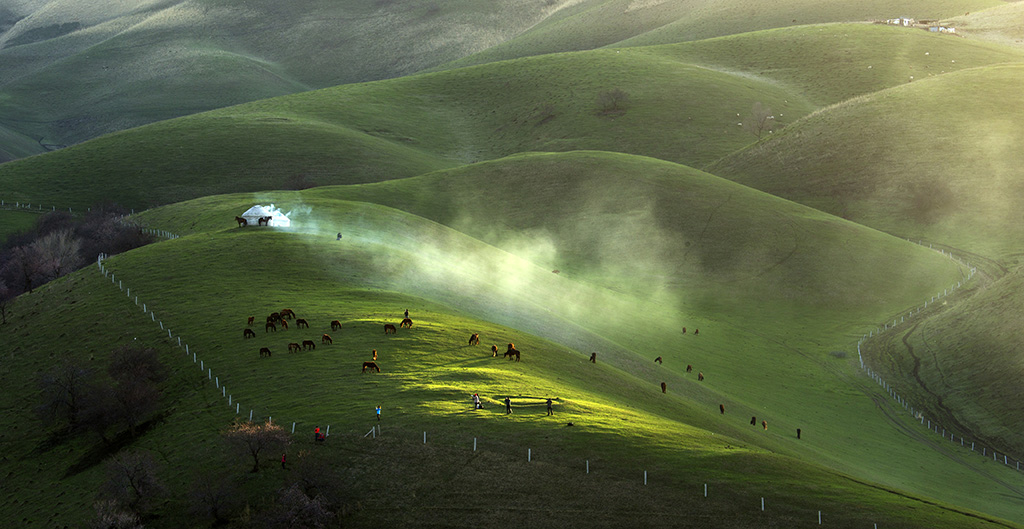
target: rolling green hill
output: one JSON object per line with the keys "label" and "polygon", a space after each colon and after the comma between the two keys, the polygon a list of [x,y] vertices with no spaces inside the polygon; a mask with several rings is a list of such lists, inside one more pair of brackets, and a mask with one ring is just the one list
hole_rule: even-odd
{"label": "rolling green hill", "polygon": [[1009,2],[986,9],[967,13],[953,17],[943,22],[954,27],[958,33],[972,39],[984,40],[1020,48],[1024,46],[1024,30],[1019,23],[1024,13],[1024,4],[1017,2]]}
{"label": "rolling green hill", "polygon": [[790,0],[768,4],[745,1],[702,0],[691,2],[674,2],[663,0],[591,0],[575,6],[545,20],[520,36],[476,54],[453,62],[452,67],[539,54],[595,48],[612,45],[641,46],[692,41],[782,27],[835,22],[858,22],[908,16],[920,19],[948,17],[1000,4],[989,0],[961,0],[888,2],[875,0],[859,2],[831,2],[825,5],[808,0]]}
{"label": "rolling green hill", "polygon": [[1019,251],[1021,194],[1015,172],[1021,164],[1021,153],[1015,148],[1024,138],[1018,107],[1003,102],[1016,97],[1024,65],[1012,64],[977,68],[914,82],[825,109],[793,125],[767,140],[707,167],[710,172],[894,234],[933,241],[993,257],[1004,257]]}
{"label": "rolling green hill", "polygon": [[[115,134],[54,153],[0,166],[0,183],[32,200],[84,206],[109,198],[138,209],[214,193],[377,181],[408,177],[446,167],[528,151],[561,151],[588,149],[630,152],[696,165],[707,163],[749,143],[754,138],[738,126],[737,115],[746,112],[759,100],[795,119],[814,110],[810,103],[771,82],[697,67],[641,50],[604,50],[535,58],[370,83],[350,85],[262,101],[168,121]],[[606,111],[598,103],[599,94],[617,89],[627,92],[629,100],[622,110]],[[115,194],[91,184],[99,178],[112,184]]]}
{"label": "rolling green hill", "polygon": [[[187,235],[109,259],[107,267],[197,354],[242,405],[308,431],[315,423],[333,425],[329,456],[349,463],[376,452],[379,472],[347,474],[343,481],[350,500],[374,504],[351,515],[358,526],[380,519],[424,523],[414,515],[429,506],[437,521],[463,515],[490,527],[502,524],[485,513],[529,500],[554,517],[544,524],[566,524],[560,490],[575,484],[571,469],[583,457],[603,467],[588,491],[608,501],[572,522],[635,520],[636,511],[613,506],[648,496],[668,500],[661,516],[700,527],[717,518],[725,525],[754,523],[763,514],[736,508],[741,501],[756,505],[761,489],[770,488],[771,524],[810,523],[819,507],[836,526],[859,526],[867,520],[908,527],[1012,525],[941,503],[889,491],[894,486],[1008,517],[1015,511],[988,470],[943,463],[958,488],[924,478],[935,455],[892,429],[862,392],[870,388],[839,373],[850,368],[822,352],[850,339],[850,329],[810,310],[804,320],[769,324],[745,320],[739,307],[755,298],[726,297],[717,313],[612,291],[569,272],[554,274],[532,257],[502,250],[434,222],[387,207],[332,198],[345,187],[262,195],[295,212],[293,230],[226,227],[224,220],[256,198],[247,194],[205,198],[148,212],[141,219]],[[177,346],[116,287],[90,268],[18,301],[4,368],[4,423],[26,424],[34,370],[45,369],[53,360],[31,352],[44,331],[60,328],[58,339],[76,342],[53,352],[102,360],[110,345],[138,340],[158,345],[176,371],[170,416],[135,444],[159,455],[173,490],[185,490],[201,461],[268,495],[279,482],[272,470],[245,479],[243,464],[226,454],[214,438],[232,414]],[[509,188],[519,181],[524,218],[541,216],[559,198],[588,194],[525,187],[523,177],[545,168],[558,175],[558,158],[630,170],[645,168],[655,176],[628,181],[630,189],[679,189],[691,204],[729,195],[746,210],[720,209],[725,225],[752,214],[772,215],[808,239],[799,252],[876,252],[874,267],[898,268],[893,263],[931,271],[881,285],[853,275],[864,265],[842,259],[822,278],[835,284],[859,282],[863,290],[888,291],[882,310],[894,310],[957,273],[947,259],[918,247],[684,168],[673,170],[662,162],[601,154],[577,153],[519,158],[465,169],[448,177],[485,202],[499,165],[508,165]],[[53,524],[72,523],[87,508],[102,473],[99,466],[59,479],[86,446],[76,440],[39,451],[45,432],[23,426],[2,433],[17,455],[8,476],[32,476],[25,481],[3,481],[19,518]],[[471,436],[486,442],[481,466],[471,463],[458,476],[487,491],[516,476],[529,476],[532,492],[518,491],[474,510],[431,481],[455,478],[441,470],[466,457]],[[256,340],[242,340],[245,317],[286,305],[311,322],[311,329],[258,333]],[[558,396],[556,427],[521,398],[511,419],[497,405],[503,394]],[[463,345],[469,332],[480,332],[484,344],[514,342],[524,355],[521,364],[492,358],[486,348]],[[282,352],[287,342],[324,333],[334,335],[334,344],[290,356]],[[710,229],[705,245],[769,245],[748,235]],[[628,493],[638,455],[664,483]],[[152,525],[178,524],[184,506],[180,495],[164,500]],[[385,405],[382,446],[363,439],[374,403]],[[539,457],[537,474],[500,455],[530,445]],[[379,326],[410,308],[414,326],[386,338]],[[650,212],[672,231],[694,220],[669,207]],[[360,375],[358,365],[372,347],[381,352],[382,375]],[[680,491],[697,490],[706,481],[723,497],[680,499]],[[358,193],[397,196],[400,182],[357,188]],[[468,416],[468,394],[484,395],[486,412]],[[466,196],[440,192],[432,205],[452,208]],[[431,458],[425,464],[417,435],[429,430]],[[710,266],[747,259],[709,251]],[[753,413],[770,421],[768,433],[746,424]],[[690,362],[709,377],[701,384],[683,371]],[[700,335],[674,333],[683,322],[702,328]],[[50,470],[27,472],[43,461],[61,461]],[[270,346],[276,355],[259,360],[255,347]],[[55,324],[49,304],[67,306]],[[600,350],[598,364],[585,362],[587,350]],[[328,329],[331,318],[345,322],[341,332]],[[664,294],[685,298],[685,289],[677,286]],[[419,475],[395,472],[395,467],[419,468]],[[791,437],[794,427],[805,428],[802,442]],[[667,360],[661,367],[649,362],[656,353]],[[667,395],[656,389],[660,380],[669,381]],[[863,479],[888,483],[884,488],[863,484]],[[717,411],[719,401],[730,410],[723,418]],[[425,183],[412,179],[408,195]],[[584,343],[569,350],[558,342]],[[799,267],[790,259],[778,267]],[[339,225],[346,237],[334,240]]]}

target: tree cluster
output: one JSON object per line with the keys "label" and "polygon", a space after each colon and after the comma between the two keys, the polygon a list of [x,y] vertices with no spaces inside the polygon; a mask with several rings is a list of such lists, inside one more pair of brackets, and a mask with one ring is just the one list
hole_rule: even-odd
{"label": "tree cluster", "polygon": [[105,443],[109,443],[108,430],[117,425],[122,425],[131,437],[135,437],[137,426],[152,416],[158,408],[161,394],[160,385],[168,376],[168,370],[159,360],[155,349],[127,345],[114,350],[107,372],[108,378],[101,377],[96,371],[71,358],[66,358],[49,371],[39,376],[42,402],[37,409],[40,418],[60,431],[73,434],[89,431],[96,433]]}
{"label": "tree cluster", "polygon": [[40,285],[74,271],[95,260],[100,253],[117,254],[146,244],[152,241],[151,237],[142,233],[140,229],[123,221],[124,211],[114,206],[94,208],[86,215],[80,218],[73,217],[67,212],[52,212],[42,215],[33,229],[27,232],[10,236],[0,249],[0,324],[6,323],[10,300],[23,293],[32,291]]}

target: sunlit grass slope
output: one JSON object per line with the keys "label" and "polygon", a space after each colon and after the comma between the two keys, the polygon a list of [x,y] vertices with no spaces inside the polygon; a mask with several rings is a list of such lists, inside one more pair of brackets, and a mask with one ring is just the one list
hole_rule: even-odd
{"label": "sunlit grass slope", "polygon": [[45,1],[10,5],[0,16],[0,116],[18,120],[11,125],[20,133],[54,144],[72,144],[103,134],[163,119],[307,89],[400,76],[461,57],[506,40],[560,8],[566,1],[530,0],[513,4],[441,0],[436,2],[325,0],[291,3],[256,0],[233,2],[171,0],[164,2],[94,3]]}
{"label": "sunlit grass slope", "polygon": [[[946,284],[959,274],[950,261],[918,246],[860,228],[836,231],[818,212],[798,207],[795,214],[776,203],[750,200],[750,190],[725,184],[724,190],[684,172],[691,179],[678,209],[692,207],[699,201],[715,201],[734,188],[734,200],[749,207],[742,216],[759,219],[761,207],[779,208],[775,223],[792,226],[806,242],[793,253],[817,252],[816,247],[828,248],[858,262],[857,252],[877,255],[874,265],[859,262],[877,274],[845,277],[846,267],[804,272],[808,277],[832,275],[824,289],[841,289],[850,282],[862,282],[861,297],[888,290],[873,315],[852,315],[844,324],[837,313],[814,309],[795,310],[777,297],[764,299],[723,286],[718,306],[696,304],[700,286],[649,284],[643,292],[608,290],[606,278],[585,276],[567,257],[565,271],[553,275],[545,250],[553,238],[509,227],[478,235],[507,250],[499,253],[448,230],[391,212],[383,225],[374,209],[328,197],[344,197],[344,188],[328,188],[288,194],[210,197],[145,213],[144,221],[202,238],[208,229],[235,231],[231,216],[255,201],[272,200],[292,215],[295,230],[312,235],[311,249],[286,252],[296,264],[320,257],[326,272],[341,282],[357,280],[363,272],[343,257],[369,245],[401,254],[401,259],[377,255],[373,268],[386,276],[380,287],[435,300],[494,322],[580,350],[575,362],[584,363],[587,351],[599,351],[599,364],[609,364],[644,378],[656,394],[659,380],[696,402],[698,411],[715,413],[723,401],[740,438],[760,432],[748,426],[750,415],[766,418],[776,431],[792,433],[797,427],[816,432],[811,441],[781,443],[771,448],[865,478],[1008,517],[1016,509],[995,499],[1007,490],[987,470],[953,464],[889,425],[875,403],[863,397],[871,388],[851,373],[852,344],[864,329],[926,296],[931,286]],[[511,166],[507,176],[486,163],[477,181],[462,174],[447,174],[451,184],[431,183],[439,201],[416,193],[417,186],[428,187],[428,179],[410,179],[410,190],[396,182],[359,192],[364,199],[395,200],[403,207],[422,210],[469,207],[460,226],[470,232],[472,214],[483,213],[496,227],[507,219],[536,228],[536,224],[522,219],[551,215],[552,195],[563,197],[567,217],[579,206],[572,186],[575,176],[530,196],[525,174],[566,171],[568,164]],[[756,263],[758,245],[749,233],[726,234],[716,229],[708,231],[748,251],[716,256],[722,266],[749,258]],[[605,155],[589,164],[594,167],[616,164],[633,172],[649,173],[672,194],[671,176],[641,163],[623,163]],[[631,189],[610,185],[611,178],[596,171],[592,177],[633,207],[630,197],[645,193],[645,181],[625,177]],[[650,229],[619,233],[607,223],[606,248],[628,246],[627,239],[655,240]],[[617,251],[604,259],[621,267],[631,260],[640,271],[652,257],[639,249],[636,256]],[[951,489],[933,474],[936,466],[972,483],[969,493]],[[699,385],[682,370],[688,362],[715,379]],[[492,203],[487,187],[499,187],[506,176],[509,180],[506,200]],[[687,424],[705,425],[706,416],[678,409]],[[503,343],[509,338],[482,330],[483,343]],[[623,218],[644,213],[603,205]],[[900,282],[889,271],[917,270]],[[727,218],[740,214],[726,206],[719,214]],[[795,288],[787,291],[796,298],[812,295]],[[456,193],[451,189],[478,186],[476,192]],[[837,359],[828,351],[844,351],[848,360]],[[599,217],[601,206],[594,204],[589,217]],[[557,231],[562,221],[553,214],[552,231]],[[662,367],[650,361],[657,355],[666,359]],[[584,152],[571,165],[587,164]],[[793,258],[778,265],[783,268],[801,261]],[[270,249],[267,243],[254,243],[251,248]],[[579,223],[601,222],[581,215]],[[700,285],[711,291],[713,278]],[[573,155],[546,155],[553,160]]]}
{"label": "sunlit grass slope", "polygon": [[[345,470],[340,483],[354,512],[349,525],[468,523],[485,527],[505,527],[511,518],[553,527],[635,523],[639,519],[692,527],[812,524],[819,509],[835,527],[858,527],[871,522],[902,527],[1015,527],[984,514],[879,487],[774,452],[791,451],[796,443],[775,423],[764,433],[694,400],[682,381],[663,395],[643,376],[626,373],[607,363],[588,364],[584,353],[473,316],[471,312],[391,290],[395,275],[409,272],[415,257],[400,251],[409,236],[448,236],[455,261],[470,247],[480,254],[512,256],[414,217],[373,205],[336,201],[335,221],[347,220],[353,228],[342,242],[314,230],[222,229],[209,222],[246,199],[226,197],[205,204],[216,216],[197,219],[198,233],[110,259],[106,265],[205,361],[238,402],[279,423],[298,422],[299,433],[289,459],[320,458]],[[243,459],[229,455],[216,437],[234,414],[190,360],[131,300],[91,268],[18,300],[16,322],[5,328],[2,409],[5,427],[0,434],[10,458],[0,488],[8,499],[8,519],[24,524],[77,525],[90,518],[93,495],[103,478],[102,464],[63,476],[91,443],[76,441],[51,444],[31,420],[34,373],[48,368],[60,355],[73,355],[102,370],[110,347],[126,343],[154,344],[175,373],[166,395],[170,413],[134,444],[156,455],[170,491],[146,526],[173,527],[200,522],[187,514],[187,493],[197,476],[229,476],[252,495],[254,507],[263,507],[281,484],[281,472],[272,465],[253,477]],[[310,329],[258,333],[256,340],[243,340],[244,318],[288,306],[310,322]],[[519,364],[491,358],[485,347],[464,345],[469,332],[480,332],[485,341],[514,340],[524,356]],[[507,418],[497,400],[504,394],[558,397],[555,418],[517,398],[515,414]],[[316,337],[326,330],[335,343],[292,355],[282,352],[287,342]],[[382,335],[381,323],[395,321],[406,307],[416,323],[393,336]],[[382,374],[362,375],[358,368],[373,347],[379,351]],[[383,405],[382,439],[365,439],[376,404]],[[333,426],[326,446],[314,448],[307,436],[313,425]],[[34,346],[46,335],[71,344],[43,354]],[[468,396],[475,391],[484,396],[485,410],[470,412]],[[479,492],[505,490],[481,504],[463,489]],[[647,488],[640,485],[639,460],[653,478]],[[276,355],[261,360],[254,351],[270,346]],[[536,461],[527,464],[520,453],[531,446]],[[769,511],[757,509],[760,495],[769,497]],[[589,459],[594,473],[587,476],[578,465]],[[330,331],[329,320],[343,320],[343,330]],[[469,451],[473,437],[481,440],[480,452]],[[699,491],[709,482],[711,494],[706,500]],[[422,430],[430,433],[427,447],[419,440]],[[565,490],[587,493],[584,502]],[[314,209],[328,207],[328,201],[311,202]]]}
{"label": "sunlit grass slope", "polygon": [[958,33],[970,39],[984,40],[1017,47],[1024,47],[1024,27],[1019,23],[1024,17],[1024,4],[1017,2],[1008,2],[987,9],[965,13],[946,20],[945,24],[955,27]]}
{"label": "sunlit grass slope", "polygon": [[[1024,52],[1007,47],[911,29],[877,24],[822,24],[783,28],[663,46],[652,46],[643,49],[680,61],[727,71],[741,72],[791,88],[816,104],[824,106],[928,77],[996,63],[1024,61]],[[792,120],[776,115],[780,123],[788,123]]]}
{"label": "sunlit grass slope", "polygon": [[1019,100],[1024,65],[999,65],[972,69],[915,82],[824,109],[766,140],[708,167],[709,172],[905,237],[922,238],[998,258],[1019,251],[1022,204],[1024,195],[1017,169],[1024,163],[1019,145],[1024,141],[1022,107],[1006,102]]}
{"label": "sunlit grass slope", "polygon": [[704,0],[684,2],[661,0],[591,0],[562,11],[531,28],[522,35],[477,54],[456,61],[451,65],[464,65],[539,54],[595,48],[620,43],[633,46],[691,41],[781,27],[834,22],[857,22],[908,16],[919,19],[948,17],[997,5],[993,0],[946,0],[936,1],[910,0],[894,2],[875,0],[857,2],[845,1],[823,3],[810,0],[789,0],[768,4],[743,0]]}
{"label": "sunlit grass slope", "polygon": [[[102,198],[139,208],[217,193],[316,185],[356,183],[402,178],[464,163],[499,157],[523,151],[560,151],[590,149],[630,152],[696,165],[705,164],[750,143],[754,138],[738,124],[757,100],[795,120],[815,108],[791,91],[770,82],[688,65],[673,59],[636,50],[601,50],[518,60],[434,74],[339,87],[262,101],[163,122],[108,136],[65,150],[0,166],[0,185],[32,199],[85,207]],[[617,89],[629,93],[629,102],[619,111],[602,112],[598,94]]]}

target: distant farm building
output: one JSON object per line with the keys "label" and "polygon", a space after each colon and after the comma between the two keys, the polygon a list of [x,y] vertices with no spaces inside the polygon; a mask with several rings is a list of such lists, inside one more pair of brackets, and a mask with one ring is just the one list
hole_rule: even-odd
{"label": "distant farm building", "polygon": [[885,23],[892,25],[896,25],[908,27],[915,25],[915,20],[911,18],[900,17],[895,19],[888,19]]}
{"label": "distant farm building", "polygon": [[930,26],[928,31],[933,32],[946,33],[955,34],[956,32],[955,27],[937,26]]}
{"label": "distant farm building", "polygon": [[254,205],[241,215],[247,222],[249,226],[258,226],[260,218],[270,218],[267,226],[280,227],[290,227],[290,219],[273,206],[267,207],[259,205]]}

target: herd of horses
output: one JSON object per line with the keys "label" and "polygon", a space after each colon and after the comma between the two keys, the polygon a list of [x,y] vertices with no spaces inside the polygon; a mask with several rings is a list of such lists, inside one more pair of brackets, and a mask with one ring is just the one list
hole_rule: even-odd
{"label": "herd of horses", "polygon": [[[265,333],[277,332],[279,325],[282,330],[289,330],[288,320],[292,320],[296,329],[309,328],[310,326],[307,320],[302,318],[297,318],[294,310],[286,308],[268,315],[265,322]],[[317,349],[315,341],[306,339],[300,342],[290,342],[287,347],[289,353]],[[362,373],[367,371],[381,373],[380,368],[376,362],[378,354],[375,348],[372,352],[372,361],[363,362]],[[256,338],[256,334],[252,327],[256,321],[256,316],[248,316],[247,321],[248,327],[243,329],[243,339]],[[333,338],[328,334],[324,332],[321,336],[321,345],[333,345]],[[384,334],[397,334],[397,328],[392,324],[384,324]],[[267,347],[259,347],[259,357],[272,357],[272,351]],[[340,331],[342,327],[341,320],[332,320],[330,324],[332,332]],[[398,326],[402,328],[411,328],[413,324],[412,320],[406,316]],[[516,359],[518,360],[518,351],[515,351]],[[514,351],[510,343],[510,350]]]}

